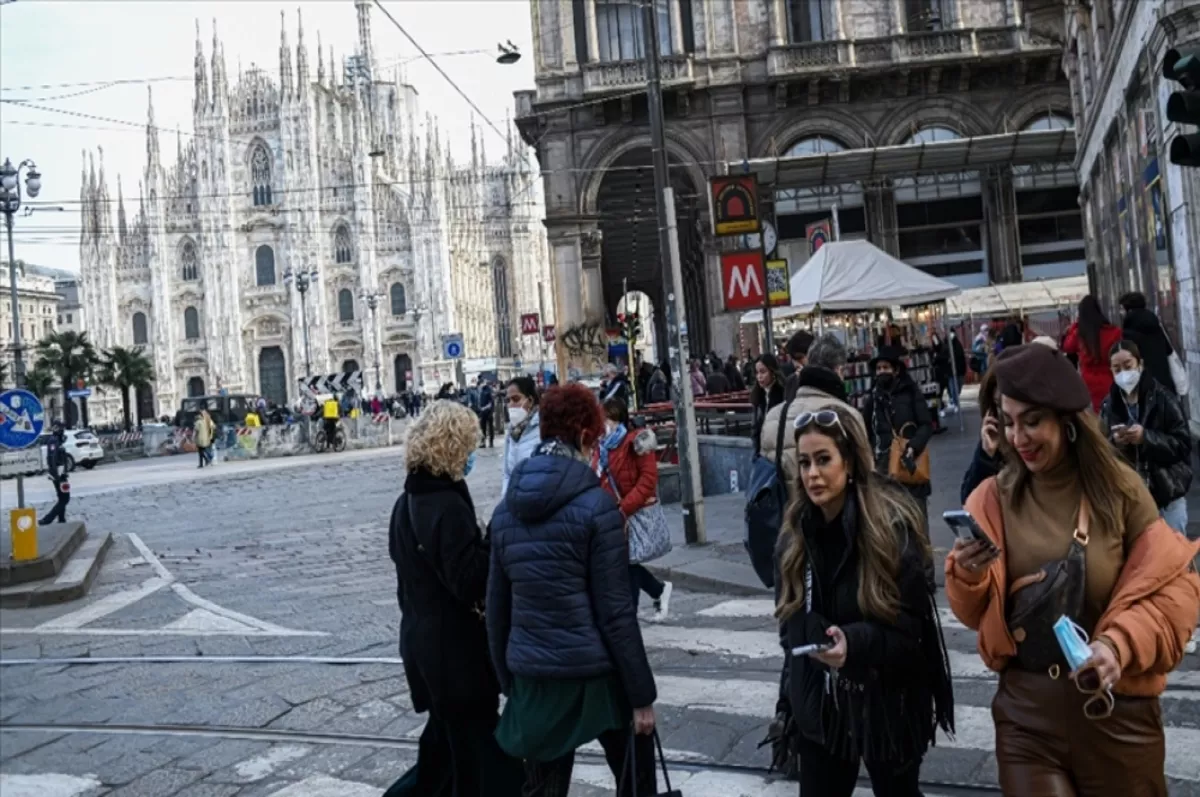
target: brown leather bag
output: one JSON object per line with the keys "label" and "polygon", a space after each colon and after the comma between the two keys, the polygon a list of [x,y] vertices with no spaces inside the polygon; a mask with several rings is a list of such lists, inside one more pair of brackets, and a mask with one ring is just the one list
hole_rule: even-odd
{"label": "brown leather bag", "polygon": [[[902,436],[901,431],[893,430],[893,436],[889,452],[888,469],[888,474],[894,481],[907,486],[921,486],[931,484],[931,466],[929,450],[927,446],[915,459],[916,470],[910,472],[902,462],[904,454],[909,445],[910,439]],[[915,424],[905,424],[915,429]]]}
{"label": "brown leather bag", "polygon": [[1066,558],[1046,563],[1038,572],[1016,579],[1010,584],[1007,608],[1009,630],[1017,644],[1016,664],[1023,670],[1044,672],[1056,665],[1064,669],[1067,664],[1052,627],[1063,614],[1078,623],[1084,606],[1086,583],[1086,548],[1089,541],[1087,504],[1084,500],[1080,506],[1076,528]]}

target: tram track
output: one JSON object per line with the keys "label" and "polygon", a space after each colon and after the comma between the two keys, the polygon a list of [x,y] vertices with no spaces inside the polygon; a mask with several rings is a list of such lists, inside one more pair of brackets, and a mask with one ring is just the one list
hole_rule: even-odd
{"label": "tram track", "polygon": [[[48,724],[4,722],[0,724],[0,733],[39,733],[51,735],[88,734],[123,736],[153,736],[183,738],[199,738],[281,744],[299,744],[317,746],[365,747],[375,749],[401,750],[416,753],[418,740],[365,734],[295,731],[217,726],[165,724],[53,723]],[[774,776],[767,768],[759,766],[688,760],[667,757],[666,763],[669,770],[689,773],[710,772],[767,778]],[[1000,794],[998,786],[922,779],[921,787],[949,797],[969,797]],[[603,753],[582,750],[577,753],[577,759],[591,764],[605,764]],[[860,778],[860,785],[869,786],[869,778]]]}

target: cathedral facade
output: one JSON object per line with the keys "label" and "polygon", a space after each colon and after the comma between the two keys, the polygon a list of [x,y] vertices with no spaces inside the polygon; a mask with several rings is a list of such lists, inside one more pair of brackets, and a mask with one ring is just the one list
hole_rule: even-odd
{"label": "cathedral facade", "polygon": [[[135,209],[128,213],[118,177],[116,201],[111,198],[102,159],[85,152],[80,247],[83,327],[98,346],[142,346],[155,365],[155,383],[135,400],[139,418],[175,413],[183,398],[220,392],[257,394],[280,403],[296,401],[304,376],[362,370],[364,393],[425,389],[485,371],[506,375],[544,357],[540,338],[521,335],[520,315],[535,312],[551,291],[539,177],[520,141],[510,134],[501,162],[489,165],[481,135],[473,130],[470,163],[455,163],[434,119],[419,115],[416,91],[396,75],[380,75],[371,42],[369,1],[357,0],[358,51],[338,65],[331,51],[327,68],[319,39],[314,67],[310,65],[301,22],[294,50],[283,25],[277,78],[254,66],[230,83],[215,25],[211,53],[206,55],[197,30],[193,135],[177,135],[175,163],[166,164],[151,96],[146,131],[146,162]],[[460,362],[443,358],[443,337],[462,333],[466,358]],[[93,399],[92,417],[119,413],[119,397]]]}

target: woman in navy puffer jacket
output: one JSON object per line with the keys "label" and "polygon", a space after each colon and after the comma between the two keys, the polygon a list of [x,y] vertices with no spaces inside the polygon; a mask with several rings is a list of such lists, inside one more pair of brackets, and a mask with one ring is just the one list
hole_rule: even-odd
{"label": "woman in navy puffer jacket", "polygon": [[[491,656],[507,701],[495,738],[508,754],[525,760],[527,797],[567,797],[576,748],[598,738],[614,775],[620,780],[633,726],[635,737],[637,795],[656,794],[653,744],[655,687],[632,601],[623,515],[589,466],[591,450],[605,430],[600,408],[591,392],[579,384],[548,390],[540,404],[542,443],[533,456],[518,464],[491,521],[491,556],[486,615]],[[620,795],[633,795],[626,784]]]}

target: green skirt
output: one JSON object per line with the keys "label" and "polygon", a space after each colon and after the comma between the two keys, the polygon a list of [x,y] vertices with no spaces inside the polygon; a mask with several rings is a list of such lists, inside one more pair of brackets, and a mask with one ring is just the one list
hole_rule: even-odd
{"label": "green skirt", "polygon": [[596,739],[602,732],[628,727],[632,719],[632,712],[616,674],[588,679],[555,680],[514,676],[512,688],[495,734],[496,739],[502,749],[511,757],[540,762],[553,761]]}

